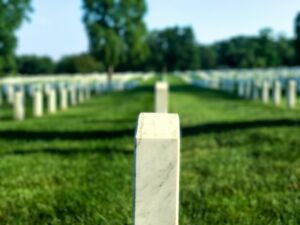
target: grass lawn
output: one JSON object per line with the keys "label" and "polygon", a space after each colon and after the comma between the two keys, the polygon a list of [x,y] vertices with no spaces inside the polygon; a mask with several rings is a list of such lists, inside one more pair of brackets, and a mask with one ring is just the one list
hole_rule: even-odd
{"label": "grass lawn", "polygon": [[[119,225],[132,224],[132,184],[134,132],[139,112],[148,112],[153,110],[153,88],[150,83],[136,90],[122,93],[104,94],[74,108],[38,119],[31,118],[22,122],[11,121],[11,110],[6,106],[0,107],[0,225],[89,225],[102,224]],[[200,89],[185,85],[176,78],[170,78],[172,93],[170,97],[171,111],[180,113],[182,129],[180,211],[180,224],[186,225],[241,224],[249,225],[274,224],[300,224],[300,105],[298,110],[289,110],[283,106],[279,108],[257,102],[241,100],[227,94]],[[29,104],[28,111],[32,111]]]}

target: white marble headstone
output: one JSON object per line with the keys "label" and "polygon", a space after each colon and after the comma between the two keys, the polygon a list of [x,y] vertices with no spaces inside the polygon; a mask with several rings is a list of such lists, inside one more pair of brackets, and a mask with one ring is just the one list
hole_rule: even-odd
{"label": "white marble headstone", "polygon": [[156,82],[155,87],[155,112],[160,113],[168,113],[168,109],[169,87],[168,83],[164,81],[163,82],[159,81],[160,82]]}
{"label": "white marble headstone", "polygon": [[290,80],[288,84],[287,95],[287,100],[289,109],[290,108],[294,108],[296,107],[297,91],[297,84],[295,80]]}
{"label": "white marble headstone", "polygon": [[48,100],[47,98],[48,102],[48,112],[51,113],[56,113],[57,109],[57,101],[56,90],[52,88],[48,90],[47,94]]}
{"label": "white marble headstone", "polygon": [[268,81],[264,81],[262,87],[262,100],[264,104],[265,102],[265,104],[269,102],[270,90],[269,82]]}
{"label": "white marble headstone", "polygon": [[60,95],[60,107],[62,110],[66,110],[68,107],[68,96],[67,89],[64,87],[60,87],[59,91]]}
{"label": "white marble headstone", "polygon": [[8,86],[7,84],[7,101],[9,104],[13,104],[14,102],[15,97],[15,93],[14,86],[9,84]]}
{"label": "white marble headstone", "polygon": [[157,113],[140,113],[135,140],[136,144],[135,155],[135,160],[134,215],[134,225],[178,225],[179,197],[179,184],[180,162],[180,132],[179,117],[177,114]]}
{"label": "white marble headstone", "polygon": [[14,106],[14,119],[20,121],[24,120],[25,118],[25,102],[24,95],[23,91],[15,91],[14,94],[14,102],[13,100]]}
{"label": "white marble headstone", "polygon": [[41,90],[35,90],[33,93],[33,116],[36,117],[41,117],[43,114],[43,95]]}
{"label": "white marble headstone", "polygon": [[275,81],[273,85],[273,101],[276,106],[279,106],[281,102],[282,94],[281,84],[280,81]]}

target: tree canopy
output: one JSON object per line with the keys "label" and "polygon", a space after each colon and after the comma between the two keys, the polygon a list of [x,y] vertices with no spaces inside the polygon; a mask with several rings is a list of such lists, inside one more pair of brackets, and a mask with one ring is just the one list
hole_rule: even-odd
{"label": "tree canopy", "polygon": [[9,73],[16,71],[15,50],[17,46],[17,40],[15,32],[20,26],[23,20],[27,18],[29,14],[32,10],[31,5],[31,0],[0,0],[0,74]]}
{"label": "tree canopy", "polygon": [[17,70],[19,74],[31,74],[35,75],[40,74],[50,74],[54,72],[55,65],[51,58],[47,56],[46,56],[25,55],[21,56],[17,56]]}
{"label": "tree canopy", "polygon": [[115,67],[121,64],[131,64],[132,67],[137,66],[140,62],[144,60],[146,52],[145,50],[146,46],[144,41],[146,33],[146,27],[144,23],[143,18],[146,12],[146,5],[144,0],[83,0],[84,19],[83,19],[89,39],[89,48],[91,53],[97,60],[101,61],[108,70],[111,75]]}
{"label": "tree canopy", "polygon": [[193,31],[190,27],[175,27],[171,28],[168,28],[161,31],[154,31],[149,34],[148,39],[148,44],[150,51],[150,55],[147,62],[149,67],[156,70],[161,71],[188,70],[194,70],[199,68],[200,64],[199,49],[197,44],[195,38]]}
{"label": "tree canopy", "polygon": [[295,19],[295,38],[288,38],[281,34],[276,34],[269,28],[261,29],[257,35],[245,36],[240,35],[210,44],[197,43],[192,27],[180,27],[176,26],[158,30],[147,31],[144,19],[147,8],[145,0],[83,0],[83,21],[86,29],[89,42],[89,52],[78,55],[71,55],[63,57],[56,63],[49,57],[29,55],[21,56],[14,56],[17,45],[16,31],[24,20],[28,19],[31,9],[31,0],[0,0],[0,75],[18,72],[22,74],[63,73],[87,73],[107,70],[110,78],[114,71],[169,71],[228,68],[258,68],[300,65],[300,12]]}
{"label": "tree canopy", "polygon": [[295,42],[295,47],[296,55],[295,60],[298,65],[300,65],[300,11],[296,17],[295,22],[295,37],[296,35]]}
{"label": "tree canopy", "polygon": [[89,73],[98,72],[102,70],[102,65],[91,56],[92,55],[86,54],[79,54],[81,55],[76,55],[66,56],[60,59],[56,66],[56,73],[72,73],[70,74],[80,73],[84,74],[85,73]]}

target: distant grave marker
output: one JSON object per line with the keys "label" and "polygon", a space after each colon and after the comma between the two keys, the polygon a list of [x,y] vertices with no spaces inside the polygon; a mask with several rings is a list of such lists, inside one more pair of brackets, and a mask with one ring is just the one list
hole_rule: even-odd
{"label": "distant grave marker", "polygon": [[18,121],[21,121],[25,119],[25,105],[24,92],[22,90],[18,90],[14,92],[14,119]]}
{"label": "distant grave marker", "polygon": [[33,116],[36,117],[41,117],[43,114],[43,95],[41,90],[39,89],[35,89],[33,93]]}
{"label": "distant grave marker", "polygon": [[60,99],[60,109],[65,110],[68,108],[68,93],[66,88],[63,85],[59,87]]}
{"label": "distant grave marker", "polygon": [[163,81],[158,81],[160,82],[156,82],[155,87],[155,112],[160,113],[168,113],[168,108],[169,86],[167,82]]}
{"label": "distant grave marker", "polygon": [[287,97],[288,107],[290,108],[294,108],[296,107],[297,91],[297,84],[295,80],[291,80],[288,82]]}
{"label": "distant grave marker", "polygon": [[262,87],[262,99],[263,103],[267,104],[268,102],[269,104],[270,88],[269,83],[268,81],[264,81]]}
{"label": "distant grave marker", "polygon": [[273,103],[277,106],[279,106],[281,104],[282,94],[282,90],[280,81],[274,81],[273,86]]}
{"label": "distant grave marker", "polygon": [[54,88],[50,88],[47,90],[48,106],[48,112],[51,114],[56,113],[57,109],[57,101],[56,90]]}

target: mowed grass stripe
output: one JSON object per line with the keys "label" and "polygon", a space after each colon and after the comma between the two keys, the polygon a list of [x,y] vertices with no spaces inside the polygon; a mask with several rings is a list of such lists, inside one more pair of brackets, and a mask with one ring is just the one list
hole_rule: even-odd
{"label": "mowed grass stripe", "polygon": [[[70,110],[38,119],[31,118],[20,123],[6,119],[10,114],[10,110],[6,108],[4,112],[4,119],[0,124],[0,180],[0,224],[132,224],[132,194],[133,138],[138,112],[153,110],[153,81],[134,91],[120,93],[104,94]],[[181,208],[180,215],[181,224],[296,224],[300,222],[298,213],[300,209],[299,196],[300,164],[298,147],[300,143],[297,136],[299,132],[299,110],[289,110],[282,106],[279,110],[270,105],[266,106],[261,103],[237,99],[233,96],[213,91],[203,90],[186,85],[176,78],[169,78],[171,85],[171,112],[178,112],[181,118],[182,134]]]}

